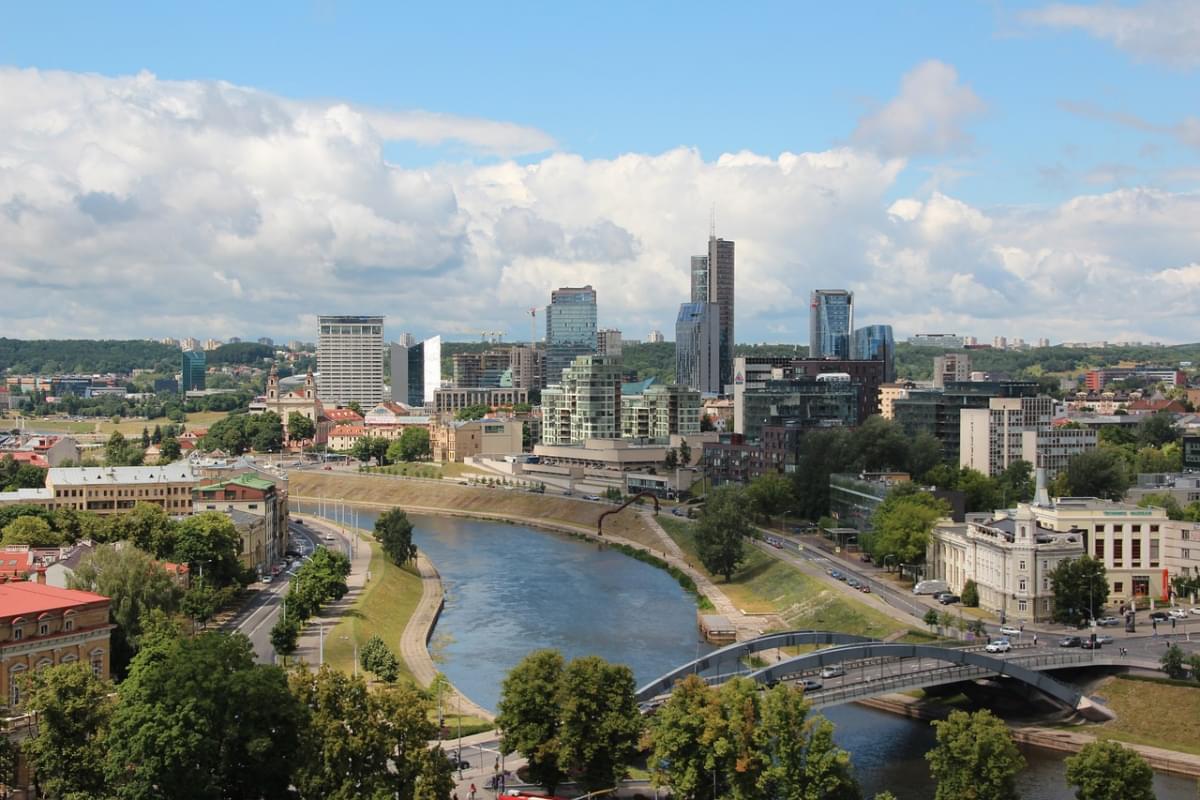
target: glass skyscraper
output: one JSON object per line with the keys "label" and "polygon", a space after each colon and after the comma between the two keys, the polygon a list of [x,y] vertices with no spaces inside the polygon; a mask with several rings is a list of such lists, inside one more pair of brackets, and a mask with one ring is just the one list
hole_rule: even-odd
{"label": "glass skyscraper", "polygon": [[733,383],[733,363],[735,344],[735,242],[710,236],[707,255],[691,257],[691,303],[710,303],[716,305],[719,348],[719,369],[718,380],[721,391]]}
{"label": "glass skyscraper", "polygon": [[856,360],[879,360],[885,362],[885,371],[884,378],[887,383],[895,380],[895,347],[892,327],[888,325],[868,325],[854,330],[853,337],[851,359]]}
{"label": "glass skyscraper", "polygon": [[720,382],[720,345],[717,304],[706,302],[681,303],[677,319],[675,340],[676,352],[676,382],[703,393],[719,394],[722,389]]}
{"label": "glass skyscraper", "polygon": [[853,293],[845,290],[814,290],[811,296],[810,309],[810,358],[826,358],[847,359],[851,358],[851,332],[853,328]]}
{"label": "glass skyscraper", "polygon": [[546,385],[561,384],[563,370],[570,366],[577,356],[595,354],[597,350],[597,312],[596,293],[591,284],[583,287],[562,287],[552,292],[551,302],[546,308]]}
{"label": "glass skyscraper", "polygon": [[419,408],[426,404],[434,402],[434,392],[441,387],[441,336],[436,336],[409,346],[397,343],[391,345],[390,367],[392,400]]}
{"label": "glass skyscraper", "polygon": [[185,393],[194,390],[204,390],[206,386],[206,355],[204,351],[195,350],[193,351],[183,351],[182,356],[180,383],[181,391]]}

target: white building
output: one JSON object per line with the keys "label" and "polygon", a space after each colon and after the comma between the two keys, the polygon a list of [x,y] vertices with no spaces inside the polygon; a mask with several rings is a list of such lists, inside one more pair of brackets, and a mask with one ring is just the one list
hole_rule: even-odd
{"label": "white building", "polygon": [[563,371],[561,385],[547,387],[542,393],[542,443],[549,445],[577,444],[592,439],[616,439],[621,437],[621,402],[622,374],[620,360],[612,357],[583,355],[575,358],[569,367]]}
{"label": "white building", "polygon": [[1185,521],[1170,521],[1162,525],[1163,563],[1171,578],[1178,576],[1193,578],[1200,576],[1200,523]]}
{"label": "white building", "polygon": [[1072,455],[1096,448],[1098,441],[1097,433],[1090,429],[1057,427],[1053,426],[1054,400],[1047,396],[1013,398],[991,398],[987,409],[961,409],[960,414],[960,466],[977,470],[987,475],[997,476],[1014,461],[1024,460],[1052,477],[1065,468]]}
{"label": "white building", "polygon": [[646,341],[652,344],[664,342],[664,335],[660,330],[654,329],[648,335]]}
{"label": "white building", "polygon": [[597,331],[597,354],[611,356],[620,356],[622,349],[622,334],[620,330],[614,329],[603,329]]}
{"label": "white building", "polygon": [[971,374],[969,353],[948,353],[941,356],[935,356],[933,360],[933,384],[935,388],[944,389],[948,382],[964,382],[969,380]]}
{"label": "white building", "polygon": [[319,398],[329,405],[347,405],[356,401],[363,407],[376,405],[383,396],[383,316],[320,316],[318,324],[318,347],[317,356],[320,375]]}

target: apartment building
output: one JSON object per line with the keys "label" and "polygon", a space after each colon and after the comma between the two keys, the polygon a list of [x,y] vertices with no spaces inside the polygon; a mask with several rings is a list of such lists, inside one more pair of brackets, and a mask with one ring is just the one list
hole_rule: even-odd
{"label": "apartment building", "polygon": [[482,456],[500,456],[518,454],[523,451],[523,421],[515,419],[500,419],[486,418],[472,421],[452,420],[436,424],[431,427],[431,441],[432,457],[435,462],[453,462],[462,463],[467,457]]}
{"label": "apartment building", "polygon": [[622,379],[620,359],[607,356],[585,355],[576,358],[563,372],[561,385],[547,387],[542,393],[543,444],[556,445],[582,443],[590,439],[616,439],[621,437]]}
{"label": "apartment building", "polygon": [[666,442],[672,435],[693,436],[700,433],[701,402],[700,392],[680,385],[651,385],[642,394],[621,396],[621,428],[623,437]]}
{"label": "apartment building", "polygon": [[193,513],[212,511],[227,513],[235,511],[250,518],[250,524],[237,525],[242,539],[239,557],[244,565],[255,570],[261,575],[267,573],[274,562],[281,558],[286,550],[288,513],[286,495],[277,490],[275,482],[255,472],[247,472],[234,477],[198,487],[193,492]]}
{"label": "apartment building", "polygon": [[1044,469],[1050,478],[1065,468],[1072,457],[1098,446],[1098,436],[1095,431],[1084,428],[1056,427],[1053,423],[1055,400],[1046,396],[1028,397],[997,397],[989,399],[987,408],[962,409],[960,413],[960,442],[959,465],[996,477],[1015,461],[1023,460],[1038,468]]}
{"label": "apartment building", "polygon": [[382,399],[383,387],[383,316],[363,316],[321,315],[318,320],[318,341],[317,358],[320,375],[319,398],[330,405],[347,405],[355,401],[363,406],[373,405]]}

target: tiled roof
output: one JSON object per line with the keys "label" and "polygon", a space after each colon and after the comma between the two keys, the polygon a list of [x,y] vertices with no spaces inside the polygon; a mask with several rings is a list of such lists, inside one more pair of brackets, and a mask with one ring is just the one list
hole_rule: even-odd
{"label": "tiled roof", "polygon": [[0,617],[28,616],[43,612],[64,609],[74,606],[99,602],[107,602],[109,598],[90,592],[65,589],[26,581],[0,583]]}

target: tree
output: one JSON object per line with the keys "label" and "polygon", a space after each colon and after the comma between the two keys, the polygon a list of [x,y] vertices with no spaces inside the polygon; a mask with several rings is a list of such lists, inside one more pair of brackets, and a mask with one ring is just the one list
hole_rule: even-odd
{"label": "tree", "polygon": [[136,505],[131,511],[115,517],[113,523],[113,533],[116,538],[131,542],[135,547],[160,559],[167,558],[174,553],[175,545],[175,525],[162,506],[156,504],[143,502]]}
{"label": "tree", "polygon": [[564,776],[559,755],[558,738],[560,726],[558,691],[564,670],[562,655],[553,649],[532,652],[510,670],[502,684],[496,725],[502,731],[501,746],[504,753],[520,752],[528,761],[527,772],[531,781],[544,787],[552,794]]}
{"label": "tree", "polygon": [[976,582],[972,579],[968,579],[964,585],[961,596],[961,601],[964,606],[969,607],[978,607],[980,601],[978,588]]}
{"label": "tree", "polygon": [[1187,659],[1188,667],[1191,672],[1192,677],[1195,681],[1200,682],[1200,653],[1194,653]]}
{"label": "tree", "polygon": [[122,800],[150,797],[169,797],[189,800],[286,797],[292,771],[299,758],[299,735],[305,724],[305,709],[289,691],[285,674],[279,667],[256,664],[249,640],[239,634],[205,633],[193,638],[157,635],[135,657],[128,676],[118,688],[118,701],[110,727],[105,768],[110,795]]}
{"label": "tree", "polygon": [[316,427],[314,423],[310,418],[299,412],[291,412],[288,417],[287,422],[287,437],[290,442],[302,442],[314,439],[316,432]]}
{"label": "tree", "polygon": [[397,508],[393,508],[378,517],[374,527],[374,537],[380,542],[385,554],[396,566],[402,566],[415,558],[416,549],[412,542],[413,526],[404,510]]}
{"label": "tree", "polygon": [[76,662],[35,671],[30,678],[26,709],[37,712],[36,736],[25,740],[22,746],[37,784],[44,796],[62,798],[105,797],[105,777],[103,769],[106,738],[113,705],[109,697],[111,685],[94,675],[90,667]]}
{"label": "tree", "polygon": [[141,465],[143,458],[143,450],[134,443],[128,440],[118,431],[114,431],[105,445],[105,463],[109,466],[134,466]]}
{"label": "tree", "polygon": [[291,778],[302,800],[347,800],[410,797],[423,769],[427,741],[436,733],[428,719],[429,703],[413,686],[403,685],[370,691],[362,678],[349,676],[325,665],[315,672],[300,667],[292,671],[289,680],[292,693],[308,712],[309,723],[301,732],[298,762]]}
{"label": "tree", "polygon": [[25,516],[16,519],[3,528],[3,537],[1,543],[5,545],[28,545],[32,547],[54,547],[62,544],[65,539],[62,535],[52,530],[48,522],[43,518],[39,517]]}
{"label": "tree", "polygon": [[1099,740],[1087,744],[1075,755],[1065,759],[1066,770],[1065,775],[1067,783],[1076,788],[1076,800],[1155,800],[1153,785],[1153,771],[1145,760],[1136,752],[1112,740]]}
{"label": "tree", "polygon": [[396,657],[388,647],[381,637],[376,634],[370,637],[360,650],[360,663],[363,669],[373,673],[381,680],[388,683],[394,682],[399,676],[399,663]]}
{"label": "tree", "polygon": [[926,611],[923,617],[923,622],[932,629],[939,624],[939,615],[937,611],[931,608]]}
{"label": "tree", "polygon": [[648,762],[652,785],[656,787],[669,786],[674,794],[689,800],[713,800],[712,785],[708,778],[716,763],[707,736],[712,716],[719,717],[720,711],[716,704],[715,690],[697,675],[689,675],[674,686],[669,699],[652,716],[643,744],[652,751]]}
{"label": "tree", "polygon": [[283,430],[282,419],[274,412],[268,411],[261,414],[253,415],[248,425],[249,443],[256,452],[277,452],[282,448],[283,440]]}
{"label": "tree", "polygon": [[149,447],[151,442],[150,434],[148,428],[144,426],[142,430],[141,437],[141,447],[145,449]]}
{"label": "tree", "polygon": [[1174,415],[1168,412],[1160,412],[1144,417],[1137,425],[1136,440],[1143,445],[1150,447],[1160,448],[1179,439],[1180,434],[1175,425]]}
{"label": "tree", "polygon": [[957,488],[966,495],[965,502],[967,512],[984,511],[992,511],[1000,507],[1002,498],[999,483],[993,479],[974,469],[966,468],[961,470],[958,480]]}
{"label": "tree", "polygon": [[942,463],[943,449],[941,441],[931,433],[922,430],[910,440],[906,468],[914,480],[923,480],[930,470]]}
{"label": "tree", "polygon": [[183,453],[179,441],[174,437],[165,437],[160,444],[160,449],[159,464],[169,464],[179,459]]}
{"label": "tree", "polygon": [[431,452],[429,431],[426,427],[407,426],[399,439],[402,461],[416,461],[428,458]]}
{"label": "tree", "polygon": [[455,414],[455,419],[461,421],[469,421],[481,419],[489,413],[491,409],[486,405],[471,405],[461,409]]}
{"label": "tree", "polygon": [[288,613],[279,615],[270,632],[270,638],[272,646],[277,653],[286,657],[294,653],[297,648],[301,625],[294,615]]}
{"label": "tree", "polygon": [[909,460],[910,442],[900,425],[893,421],[874,414],[866,419],[852,435],[853,459],[862,470],[872,472],[884,470],[899,470],[907,467]]}
{"label": "tree", "polygon": [[916,563],[923,560],[931,531],[936,521],[949,513],[947,505],[941,500],[909,483],[903,483],[892,489],[882,503],[877,507],[872,519],[874,531],[870,541],[870,551],[880,564],[890,555],[895,557],[897,563]]}
{"label": "tree", "polygon": [[187,563],[193,575],[208,579],[213,586],[220,587],[230,584],[242,575],[238,557],[241,547],[241,538],[232,520],[221,512],[211,511],[185,518],[174,527],[174,547],[170,559],[179,563]]}
{"label": "tree", "polygon": [[799,459],[793,478],[797,514],[814,521],[829,513],[829,478],[832,473],[845,471],[854,463],[849,433],[840,428],[828,430],[819,430],[806,434],[801,441]]}
{"label": "tree", "polygon": [[1026,764],[1003,721],[984,709],[971,714],[955,709],[947,719],[934,722],[937,745],[925,755],[937,785],[935,800],[960,800],[967,797],[976,800],[1015,800],[1018,796],[1014,779]]}
{"label": "tree", "polygon": [[691,464],[692,456],[692,450],[685,439],[681,439],[678,451],[678,461],[681,466],[686,467]]}
{"label": "tree", "polygon": [[779,684],[762,694],[762,722],[755,732],[762,759],[767,765],[762,782],[767,789],[765,796],[801,800],[816,798],[823,800],[858,800],[861,794],[853,775],[849,753],[837,747],[833,740],[833,725],[822,716],[810,716],[809,705],[801,691],[794,686]]}
{"label": "tree", "polygon": [[1169,678],[1180,680],[1185,678],[1187,673],[1184,652],[1178,645],[1172,644],[1167,647],[1160,659],[1160,663],[1164,671]]}
{"label": "tree", "polygon": [[1150,493],[1142,496],[1138,501],[1138,507],[1158,507],[1163,508],[1169,519],[1178,521],[1185,519],[1185,514],[1184,510],[1176,499],[1172,496],[1166,493]]}
{"label": "tree", "polygon": [[634,676],[628,666],[611,664],[596,655],[574,659],[561,674],[557,695],[560,717],[558,735],[559,761],[577,774],[579,782],[588,792],[615,786],[625,775],[636,754],[642,721],[636,704]]}
{"label": "tree", "polygon": [[1129,487],[1130,480],[1125,464],[1120,456],[1112,447],[1102,447],[1095,450],[1082,452],[1072,457],[1063,473],[1065,484],[1070,496],[1083,497],[1096,497],[1104,499],[1118,500],[1122,498]]}
{"label": "tree", "polygon": [[421,752],[421,766],[413,792],[413,800],[449,800],[455,786],[452,763],[439,745]]}
{"label": "tree", "polygon": [[1010,463],[1002,472],[998,479],[1003,504],[1007,507],[1017,502],[1027,502],[1033,498],[1036,489],[1033,466],[1030,462],[1019,459]]}
{"label": "tree", "polygon": [[735,485],[723,485],[712,490],[709,494],[696,526],[696,542],[701,562],[710,573],[723,575],[727,582],[745,559],[744,538],[751,533],[750,518],[751,514],[745,490]]}
{"label": "tree", "polygon": [[673,447],[666,451],[663,464],[665,469],[670,470],[675,470],[678,465],[678,456],[676,451]]}
{"label": "tree", "polygon": [[1079,558],[1061,561],[1049,572],[1049,577],[1055,600],[1054,620],[1070,624],[1078,624],[1090,619],[1096,619],[1107,603],[1109,587],[1103,562],[1086,555]]}
{"label": "tree", "polygon": [[767,472],[753,480],[747,488],[746,493],[749,501],[755,511],[767,519],[782,514],[790,509],[794,499],[791,482],[781,474],[774,472]]}

